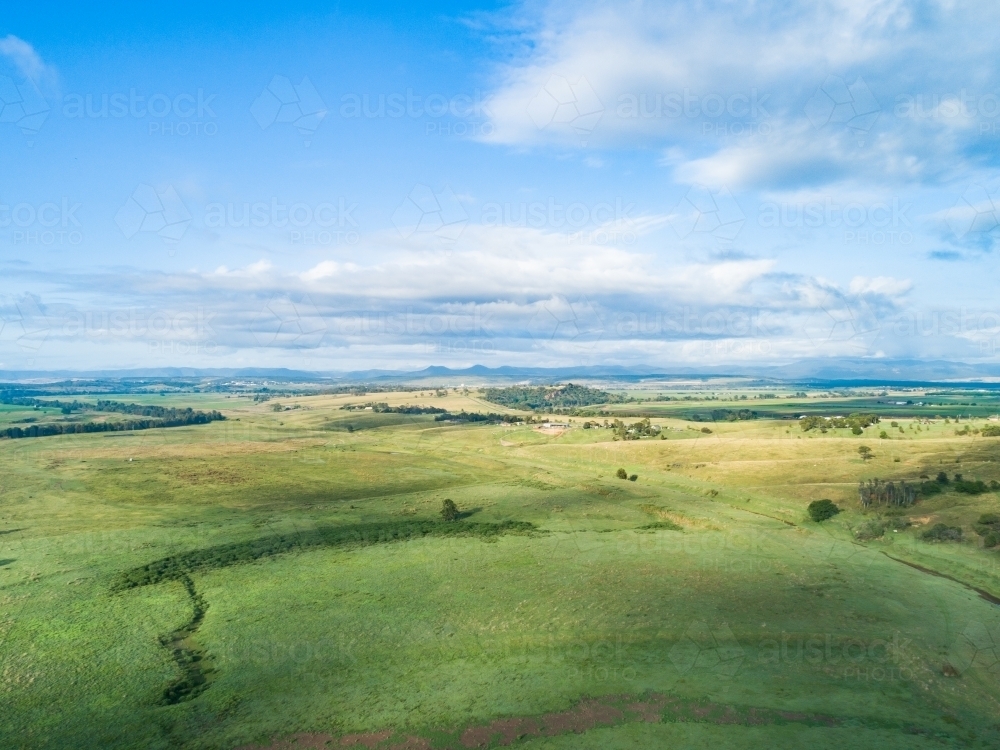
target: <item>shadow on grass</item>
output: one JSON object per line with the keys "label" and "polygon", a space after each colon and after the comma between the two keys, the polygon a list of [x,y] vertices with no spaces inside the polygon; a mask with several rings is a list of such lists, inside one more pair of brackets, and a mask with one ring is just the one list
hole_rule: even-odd
{"label": "shadow on grass", "polygon": [[0,567],[3,567],[12,563],[15,562],[15,559],[0,559]]}

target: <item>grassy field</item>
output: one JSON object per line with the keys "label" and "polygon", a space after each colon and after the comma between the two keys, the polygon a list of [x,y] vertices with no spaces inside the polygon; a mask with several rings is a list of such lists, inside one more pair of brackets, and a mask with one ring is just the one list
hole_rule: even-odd
{"label": "grassy field", "polygon": [[[703,423],[688,421],[691,412],[723,408],[777,409],[770,399],[661,400],[607,407],[616,414],[648,413],[664,437],[616,442],[610,429],[582,429],[584,417],[570,417],[570,430],[436,422],[434,416],[342,410],[346,404],[418,404],[456,411],[508,412],[469,390],[280,397],[265,402],[222,394],[149,396],[143,402],[224,412],[228,419],[207,425],[0,441],[0,742],[3,748],[196,748],[365,746],[369,747],[682,748],[1000,747],[1000,549],[985,549],[973,527],[983,513],[1000,513],[1000,494],[944,491],[889,514],[859,507],[857,482],[962,474],[966,479],[1000,480],[1000,440],[977,433],[1000,408],[986,395],[782,399],[777,418]],[[795,416],[882,413],[886,419],[857,436],[848,429],[802,431]],[[844,510],[823,524],[808,520],[807,504],[825,497]],[[964,530],[961,542],[929,542],[922,535],[938,522]],[[464,517],[451,527],[438,514],[444,499],[454,500]],[[0,422],[39,417],[39,410],[3,406]],[[962,402],[911,409],[885,401]],[[637,480],[616,479],[620,467]],[[872,539],[873,521],[886,527]]]}

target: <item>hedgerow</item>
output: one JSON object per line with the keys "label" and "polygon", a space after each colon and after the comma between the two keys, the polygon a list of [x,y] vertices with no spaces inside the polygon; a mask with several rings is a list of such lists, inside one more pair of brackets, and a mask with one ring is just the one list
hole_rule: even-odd
{"label": "hedgerow", "polygon": [[180,580],[192,573],[246,563],[290,552],[327,547],[356,547],[428,537],[447,537],[462,536],[489,539],[508,534],[529,534],[537,529],[529,522],[507,521],[496,523],[477,523],[455,520],[451,521],[391,522],[361,524],[339,527],[323,527],[295,533],[272,535],[255,539],[194,550],[160,559],[118,574],[112,583],[111,590],[122,590],[174,580]]}

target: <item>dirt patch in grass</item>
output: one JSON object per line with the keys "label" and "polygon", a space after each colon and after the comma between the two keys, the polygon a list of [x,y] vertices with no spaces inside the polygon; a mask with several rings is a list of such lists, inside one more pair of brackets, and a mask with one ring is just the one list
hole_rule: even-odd
{"label": "dirt patch in grass", "polygon": [[472,750],[511,746],[531,738],[583,733],[596,728],[617,726],[628,723],[695,722],[722,725],[757,726],[775,724],[793,724],[834,727],[844,725],[842,720],[832,716],[714,703],[709,701],[689,700],[657,693],[642,695],[611,695],[598,698],[584,698],[568,710],[533,716],[505,718],[457,729],[436,729],[398,732],[389,730],[364,734],[298,734],[275,740],[269,744],[242,746],[236,750],[299,750],[309,748],[363,747],[380,750]]}

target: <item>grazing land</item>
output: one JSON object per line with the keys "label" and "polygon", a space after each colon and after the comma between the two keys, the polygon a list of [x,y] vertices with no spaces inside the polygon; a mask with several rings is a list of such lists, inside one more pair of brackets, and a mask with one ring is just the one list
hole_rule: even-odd
{"label": "grazing land", "polygon": [[[98,400],[225,416],[173,426],[0,438],[0,747],[11,748],[521,747],[526,748],[923,748],[1000,746],[1000,427],[998,393],[969,389],[809,391],[616,388],[606,384],[584,390],[444,388],[341,392],[129,392],[30,397],[36,402],[0,404],[0,427],[154,418],[125,410],[100,412]],[[38,402],[57,400],[93,404],[68,410]]]}

